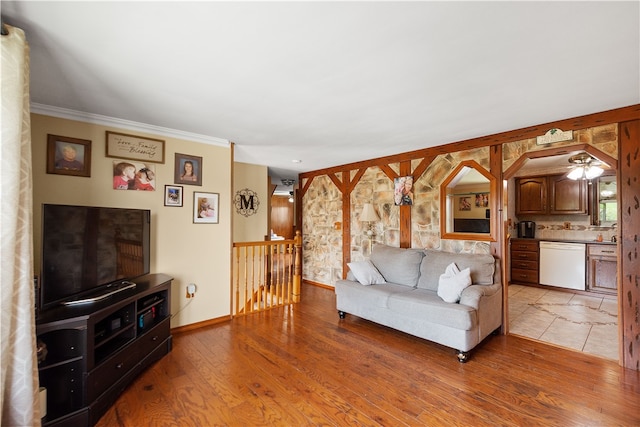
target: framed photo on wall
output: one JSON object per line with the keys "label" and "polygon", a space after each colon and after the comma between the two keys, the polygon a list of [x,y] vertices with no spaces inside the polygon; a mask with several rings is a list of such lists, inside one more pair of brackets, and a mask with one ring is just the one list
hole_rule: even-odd
{"label": "framed photo on wall", "polygon": [[198,192],[194,192],[193,221],[195,223],[219,223],[219,193]]}
{"label": "framed photo on wall", "polygon": [[188,155],[177,153],[175,155],[174,183],[179,184],[193,185],[202,186],[202,157]]}
{"label": "framed photo on wall", "polygon": [[394,180],[394,202],[396,206],[401,205],[412,205],[414,196],[413,189],[413,176],[405,176],[401,177],[396,177]]}
{"label": "framed photo on wall", "polygon": [[471,201],[471,197],[461,197],[459,198],[458,209],[460,211],[471,211],[471,205],[472,205]]}
{"label": "framed photo on wall", "polygon": [[165,189],[164,206],[168,206],[179,207],[183,206],[183,186],[165,185]]}
{"label": "framed photo on wall", "polygon": [[120,190],[155,191],[156,186],[155,173],[155,165],[152,163],[146,163],[122,159],[113,161],[113,190]]}
{"label": "framed photo on wall", "polygon": [[67,175],[85,177],[91,177],[91,141],[63,136],[47,134],[47,173],[52,174]]}

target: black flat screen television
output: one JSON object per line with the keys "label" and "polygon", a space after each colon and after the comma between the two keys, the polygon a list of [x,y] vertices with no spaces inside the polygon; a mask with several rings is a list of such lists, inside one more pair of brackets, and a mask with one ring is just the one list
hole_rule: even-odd
{"label": "black flat screen television", "polygon": [[44,204],[42,214],[42,246],[40,288],[40,309],[45,310],[56,305],[90,302],[111,294],[124,285],[133,286],[133,279],[149,273],[150,265],[150,210],[125,208],[96,207]]}

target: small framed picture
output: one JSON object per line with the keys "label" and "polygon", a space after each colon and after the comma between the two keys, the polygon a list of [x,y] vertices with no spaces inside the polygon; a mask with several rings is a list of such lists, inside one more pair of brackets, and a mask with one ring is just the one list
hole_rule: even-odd
{"label": "small framed picture", "polygon": [[168,206],[179,207],[183,206],[183,186],[165,185],[165,191],[164,206]]}
{"label": "small framed picture", "polygon": [[195,223],[219,223],[219,193],[194,192],[193,221]]}
{"label": "small framed picture", "polygon": [[471,211],[471,197],[461,197],[459,198],[458,209],[460,211]]}
{"label": "small framed picture", "polygon": [[49,134],[47,138],[47,173],[52,174],[67,175],[85,177],[91,177],[91,142],[92,141]]}
{"label": "small framed picture", "polygon": [[394,179],[394,201],[395,205],[413,205],[413,176],[404,176],[402,177],[398,177]]}
{"label": "small framed picture", "polygon": [[175,171],[174,184],[180,184],[193,185],[202,186],[202,157],[188,155],[177,153],[175,155],[175,166],[174,173]]}

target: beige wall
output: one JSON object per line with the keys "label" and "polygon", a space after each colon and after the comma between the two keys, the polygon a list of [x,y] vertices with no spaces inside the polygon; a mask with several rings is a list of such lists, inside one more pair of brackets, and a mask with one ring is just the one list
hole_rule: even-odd
{"label": "beige wall", "polygon": [[[150,209],[152,213],[151,251],[151,271],[165,273],[173,277],[171,310],[174,315],[171,326],[175,327],[230,315],[230,275],[231,219],[232,211],[231,200],[232,148],[163,137],[41,115],[32,114],[32,143],[34,199],[34,246],[36,275],[39,269],[41,236],[41,204],[47,203],[140,208]],[[156,192],[112,190],[113,159],[105,156],[105,130],[132,134],[165,140],[165,164],[155,164],[156,180]],[[46,155],[47,133],[92,141],[91,178],[46,174]],[[202,186],[184,185],[183,207],[164,207],[164,184],[174,184],[174,156],[175,152],[203,157]],[[194,191],[220,193],[219,224],[194,224],[192,217]],[[197,293],[194,299],[186,299],[186,286],[189,282],[197,284]]]}
{"label": "beige wall", "polygon": [[268,170],[266,166],[255,165],[236,162],[234,165],[234,195],[234,201],[237,192],[244,189],[248,189],[258,194],[259,205],[255,214],[249,216],[245,216],[237,212],[236,208],[233,207],[234,216],[233,233],[233,242],[263,241],[268,232],[267,226],[269,215],[269,191],[268,187],[269,183]]}

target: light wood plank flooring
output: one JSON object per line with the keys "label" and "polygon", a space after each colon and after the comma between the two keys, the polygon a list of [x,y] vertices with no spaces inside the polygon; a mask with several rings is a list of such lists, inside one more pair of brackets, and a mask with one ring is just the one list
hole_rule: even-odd
{"label": "light wood plank flooring", "polygon": [[385,426],[482,426],[587,426],[640,426],[640,372],[620,368],[616,362],[512,336],[491,336],[475,350],[466,365],[457,361],[454,350],[401,333],[349,315],[342,321],[337,317],[334,291],[303,284],[303,302],[288,308],[280,308],[193,331],[175,334],[173,351],[142,374],[126,391],[98,423],[98,427],[125,426]]}

